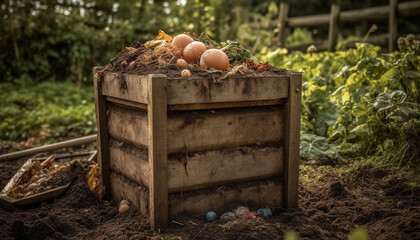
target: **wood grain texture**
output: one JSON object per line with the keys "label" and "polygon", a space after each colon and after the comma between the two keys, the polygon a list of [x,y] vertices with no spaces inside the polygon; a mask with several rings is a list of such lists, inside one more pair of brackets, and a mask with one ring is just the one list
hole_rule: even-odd
{"label": "wood grain texture", "polygon": [[121,74],[115,73],[106,73],[102,82],[102,95],[126,100],[139,103],[147,104],[147,95],[148,97],[147,88],[147,80],[148,80],[146,76],[132,75]]}
{"label": "wood grain texture", "polygon": [[285,151],[284,184],[285,208],[295,208],[298,204],[298,192],[299,170],[299,160],[300,138],[300,125],[301,103],[302,81],[302,73],[293,73],[290,79],[289,99],[286,105],[285,134]]}
{"label": "wood grain texture", "polygon": [[110,135],[115,138],[121,140],[132,143],[138,146],[144,147],[148,147],[148,123],[147,112],[140,110],[134,110],[127,108],[116,106],[109,106],[108,111],[108,130]]}
{"label": "wood grain texture", "polygon": [[213,188],[203,191],[198,194],[190,193],[176,194],[172,194],[169,204],[169,215],[173,218],[182,214],[188,213],[200,216],[204,216],[207,211],[212,210],[216,211],[233,203],[240,203],[246,206],[248,205],[269,206],[272,208],[277,208],[282,207],[283,202],[282,200],[283,194],[280,190],[282,189],[282,185],[280,181],[267,180],[261,181],[250,184],[246,183],[242,185],[240,184],[232,188]]}
{"label": "wood grain texture", "polygon": [[258,143],[275,142],[283,138],[283,111],[278,107],[257,107],[255,108],[248,108],[226,109],[213,111],[187,112],[173,112],[168,115],[168,153],[175,153],[184,152],[185,144],[190,152],[197,151],[201,151],[240,146],[250,144]]}
{"label": "wood grain texture", "polygon": [[176,157],[169,157],[168,166],[168,184],[169,192],[180,192],[211,187],[228,183],[269,178],[282,176],[284,163],[283,160],[284,149],[279,147],[254,148],[248,147],[241,147],[239,148],[232,148],[217,150],[195,153],[191,153],[189,157],[187,167],[184,166],[185,158],[183,154],[180,154]]}
{"label": "wood grain texture", "polygon": [[120,174],[113,171],[110,172],[111,193],[114,200],[118,203],[122,200],[129,200],[132,205],[138,210],[141,210],[140,206],[141,192],[138,184],[132,181]]}
{"label": "wood grain texture", "polygon": [[153,230],[156,230],[160,228],[166,228],[168,225],[168,192],[167,169],[167,144],[168,146],[167,134],[167,80],[165,75],[149,75],[148,80],[148,109],[147,113],[148,121],[148,156],[150,173],[149,194],[150,223]]}
{"label": "wood grain texture", "polygon": [[279,76],[275,77],[242,78],[229,78],[220,83],[216,83],[213,79],[194,78],[190,79],[184,78],[168,79],[168,105],[183,104],[216,103],[219,102],[234,102],[249,101],[268,100],[279,99],[287,97],[288,82],[289,76]]}
{"label": "wood grain texture", "polygon": [[123,144],[124,146],[120,146],[117,141],[111,140],[109,151],[110,151],[110,165],[112,170],[121,174],[133,181],[144,186],[149,187],[150,169],[149,171],[148,154],[147,149],[141,149],[134,146],[126,146],[128,144]]}
{"label": "wood grain texture", "polygon": [[108,125],[108,121],[106,111],[106,98],[102,94],[102,90],[101,92],[103,82],[99,81],[97,72],[101,68],[95,67],[93,68],[94,82],[95,105],[96,113],[96,117],[98,129],[97,136],[97,148],[98,154],[97,158],[99,166],[101,172],[102,180],[104,186],[106,190],[105,196],[110,198],[110,176],[109,153],[109,148]]}
{"label": "wood grain texture", "polygon": [[340,10],[340,6],[335,4],[334,4],[332,5],[331,6],[331,10],[329,23],[328,42],[328,51],[334,51],[337,39],[338,29],[339,16]]}
{"label": "wood grain texture", "polygon": [[279,8],[278,28],[278,35],[277,33],[278,41],[278,46],[281,47],[285,47],[286,31],[287,26],[286,25],[286,20],[288,16],[289,6],[289,4],[287,3],[280,3]]}
{"label": "wood grain texture", "polygon": [[184,104],[168,105],[168,110],[171,111],[180,111],[199,110],[214,109],[229,108],[248,107],[257,106],[261,106],[280,105],[285,103],[286,99],[284,98],[282,99],[265,100],[251,101],[229,102],[206,103],[188,104]]}
{"label": "wood grain texture", "polygon": [[393,52],[396,46],[397,30],[398,23],[397,20],[397,9],[398,3],[397,5],[397,0],[390,0],[389,3],[389,35],[388,48],[389,52]]}

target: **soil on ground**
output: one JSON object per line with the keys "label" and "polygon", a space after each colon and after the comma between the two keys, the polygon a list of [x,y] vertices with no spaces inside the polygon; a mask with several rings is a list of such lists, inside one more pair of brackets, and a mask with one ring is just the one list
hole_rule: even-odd
{"label": "soil on ground", "polygon": [[[164,57],[154,54],[154,47],[146,48],[142,43],[134,42],[130,48],[117,54],[104,68],[100,73],[100,76],[107,72],[116,72],[124,74],[146,75],[151,74],[164,74],[169,78],[180,78],[182,69],[177,66],[176,62],[178,58],[170,54],[166,54]],[[236,73],[234,76],[246,78],[260,76],[271,76],[288,75],[292,72],[285,69],[280,69],[267,64],[263,69],[248,67]],[[191,77],[203,77],[217,80],[226,75],[230,70],[222,71],[208,71],[200,67],[195,63],[190,63],[187,68],[191,73]],[[231,70],[235,66],[231,66]]]}
{"label": "soil on ground", "polygon": [[[368,165],[344,173],[339,170],[340,164],[335,167],[321,165],[318,161],[315,165],[301,165],[301,178],[299,192],[299,207],[295,209],[276,209],[273,217],[264,219],[259,217],[250,220],[218,221],[206,223],[202,216],[185,215],[171,220],[169,228],[163,229],[158,233],[151,232],[147,219],[132,208],[124,214],[118,214],[118,203],[111,201],[98,201],[88,188],[84,175],[79,173],[67,192],[59,198],[30,207],[9,212],[0,208],[0,239],[163,239],[243,239],[283,239],[285,232],[292,230],[298,233],[301,239],[347,239],[350,232],[357,227],[365,228],[371,239],[420,239],[420,188],[407,185],[408,180],[399,174],[388,169],[375,167]],[[0,188],[3,188],[26,159],[0,162]],[[248,206],[253,210],[257,206]],[[235,204],[227,206],[233,208]]]}

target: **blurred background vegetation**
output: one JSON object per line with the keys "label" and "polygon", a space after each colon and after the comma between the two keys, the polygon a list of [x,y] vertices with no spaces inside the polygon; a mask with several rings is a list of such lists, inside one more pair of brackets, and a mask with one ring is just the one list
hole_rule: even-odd
{"label": "blurred background vegetation", "polygon": [[[276,50],[275,29],[252,29],[248,23],[257,22],[268,25],[268,20],[278,18],[278,8],[280,1],[242,0],[183,0],[173,1],[151,0],[131,0],[121,1],[99,0],[7,0],[0,4],[1,21],[0,30],[0,82],[10,82],[26,79],[37,83],[49,79],[60,81],[70,80],[80,85],[84,82],[91,83],[91,67],[99,65],[103,65],[118,52],[135,41],[144,42],[153,38],[160,28],[171,35],[185,32],[206,33],[217,41],[231,39],[240,42],[256,55],[262,51]],[[281,0],[290,4],[289,16],[329,13],[331,3],[339,4],[342,10],[357,9],[370,6],[387,5],[389,0],[329,0],[325,1],[307,0],[298,1]],[[286,41],[287,46],[311,42],[317,39],[326,39],[328,28],[324,27],[301,29],[294,29]],[[364,35],[370,26],[363,24],[347,24],[340,27],[340,38]],[[406,18],[399,28],[400,33],[419,32],[419,27],[416,22]],[[387,22],[383,26],[379,23],[379,31],[387,31]]]}

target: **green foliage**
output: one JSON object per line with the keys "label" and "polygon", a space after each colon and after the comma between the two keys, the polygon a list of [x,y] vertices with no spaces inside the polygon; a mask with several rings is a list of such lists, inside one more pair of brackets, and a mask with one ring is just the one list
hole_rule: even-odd
{"label": "green foliage", "polygon": [[374,156],[385,162],[401,164],[411,164],[419,160],[420,147],[418,141],[420,134],[420,108],[419,104],[420,100],[420,51],[419,42],[413,38],[408,37],[401,41],[401,51],[397,51],[390,54],[379,54],[379,47],[367,44],[357,44],[357,48],[345,51],[314,53],[303,53],[299,52],[289,54],[283,49],[279,49],[262,57],[269,59],[272,65],[303,72],[303,92],[301,150],[301,158],[308,159],[321,156],[337,157],[333,155],[338,152],[341,156],[360,157]]}
{"label": "green foliage", "polygon": [[92,134],[96,132],[96,124],[93,91],[91,87],[85,87],[81,88],[77,87],[71,82],[44,82],[34,85],[34,83],[26,80],[21,80],[18,84],[4,83],[0,83],[0,140],[5,141],[15,141],[27,138],[31,136],[36,136],[41,139]]}

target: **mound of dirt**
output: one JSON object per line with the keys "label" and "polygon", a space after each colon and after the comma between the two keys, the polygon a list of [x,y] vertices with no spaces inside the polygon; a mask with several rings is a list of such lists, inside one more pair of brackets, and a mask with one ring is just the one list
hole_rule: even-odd
{"label": "mound of dirt", "polygon": [[[153,51],[153,47],[146,48],[144,45],[137,42],[134,42],[129,49],[119,53],[107,64],[101,72],[102,74],[106,72],[116,72],[126,74],[146,75],[151,74],[164,74],[169,78],[180,78],[182,69],[179,68],[176,63],[177,58],[172,56],[172,57],[163,59],[154,57]],[[290,70],[276,68],[268,64],[268,70],[261,70],[249,68],[241,73],[237,73],[234,77],[244,77],[267,76],[290,75]],[[204,77],[214,79],[220,78],[228,73],[228,71],[214,71],[216,72],[207,71],[195,64],[189,64],[188,69],[191,73],[193,77]]]}

